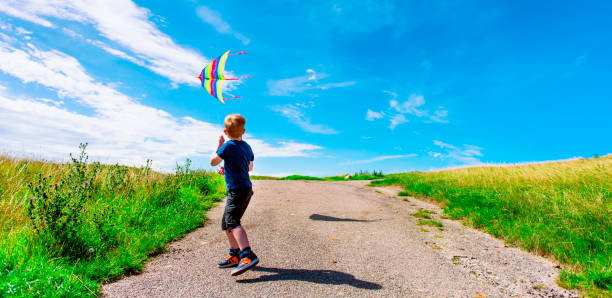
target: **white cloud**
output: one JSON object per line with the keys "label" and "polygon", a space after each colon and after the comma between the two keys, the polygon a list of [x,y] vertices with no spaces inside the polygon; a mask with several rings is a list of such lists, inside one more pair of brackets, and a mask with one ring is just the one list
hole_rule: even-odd
{"label": "white cloud", "polygon": [[376,112],[369,109],[368,110],[366,114],[366,120],[369,121],[374,121],[375,119],[379,119],[383,117],[385,115],[381,112]]}
{"label": "white cloud", "polygon": [[[215,147],[216,140],[222,130],[221,126],[204,122],[188,117],[176,117],[164,111],[143,105],[107,85],[99,83],[88,74],[76,59],[57,50],[43,51],[32,45],[22,48],[16,48],[0,41],[0,70],[19,79],[25,83],[34,82],[57,92],[59,98],[73,100],[89,110],[85,115],[61,107],[61,102],[51,103],[46,100],[26,99],[0,94],[0,130],[3,136],[0,142],[3,151],[15,151],[22,155],[27,154],[42,155],[46,158],[62,159],[82,141],[90,142],[90,155],[107,162],[119,162],[123,164],[141,164],[145,158],[152,158],[160,168],[172,168],[175,162],[186,157],[208,156]],[[316,145],[297,143],[290,141],[274,145],[247,135],[247,139],[259,157],[307,156],[314,150],[323,149]]]}
{"label": "white cloud", "polygon": [[415,94],[411,94],[408,100],[402,103],[398,103],[394,98],[390,102],[390,106],[398,112],[405,114],[411,114],[419,117],[426,116],[427,112],[419,109],[417,109],[425,104],[425,100],[423,96]]}
{"label": "white cloud", "polygon": [[269,94],[275,96],[294,96],[299,93],[309,90],[325,90],[333,88],[347,87],[355,84],[356,82],[352,81],[322,84],[318,82],[319,79],[323,79],[327,77],[325,73],[317,74],[313,69],[307,69],[306,71],[307,75],[291,78],[276,80],[269,80],[267,83]]}
{"label": "white cloud", "polygon": [[324,148],[316,145],[295,142],[291,141],[285,142],[280,142],[275,146],[262,140],[249,138],[248,134],[246,139],[253,148],[258,157],[308,157],[312,156],[312,151],[323,149]]}
{"label": "white cloud", "polygon": [[15,27],[15,32],[19,35],[27,35],[32,34],[32,32],[25,29],[21,27]]}
{"label": "white cloud", "polygon": [[482,152],[483,148],[477,146],[464,144],[460,147],[455,146],[438,140],[434,140],[433,143],[444,151],[443,153],[430,151],[429,155],[435,158],[448,159],[454,160],[459,162],[465,165],[477,165],[483,163],[477,158],[483,156]]}
{"label": "white cloud", "polygon": [[308,80],[316,80],[317,76],[316,78],[316,72],[312,69],[307,69],[306,72],[311,75],[308,78]]}
{"label": "white cloud", "polygon": [[286,105],[282,105],[272,106],[271,109],[277,112],[282,116],[286,118],[291,122],[297,125],[305,131],[313,133],[322,134],[338,134],[339,132],[328,126],[319,124],[312,124],[310,118],[306,117],[302,110],[303,104],[301,107],[293,104],[288,104]]}
{"label": "white cloud", "polygon": [[393,116],[390,118],[390,124],[389,128],[392,130],[394,130],[398,125],[409,122],[409,120],[405,118],[406,117],[402,114],[398,114]]}
{"label": "white cloud", "polygon": [[383,92],[391,95],[392,98],[389,102],[389,107],[388,112],[375,112],[368,109],[366,120],[371,121],[385,117],[389,119],[390,123],[389,127],[391,130],[395,129],[398,125],[409,122],[406,115],[411,115],[420,118],[426,118],[425,122],[449,123],[446,118],[448,115],[448,111],[444,110],[442,106],[438,106],[438,109],[431,113],[423,108],[426,102],[423,95],[411,94],[407,100],[403,102],[399,102],[397,99],[397,93],[392,91],[384,90]]}
{"label": "white cloud", "polygon": [[55,27],[52,23],[30,12],[35,9],[37,5],[32,1],[28,3],[24,3],[18,0],[14,0],[12,1],[0,2],[0,10],[9,15],[34,23],[41,25],[45,27]]}
{"label": "white cloud", "polygon": [[[197,85],[199,81],[194,77],[209,60],[192,50],[179,46],[167,35],[158,30],[157,26],[149,20],[151,14],[149,10],[138,6],[130,0],[56,0],[52,1],[34,0],[8,1],[0,4],[0,10],[10,15],[48,27],[55,27],[52,23],[43,17],[48,17],[91,24],[106,38],[124,47],[140,60],[145,62],[144,67],[177,83]],[[118,57],[126,58],[131,56],[126,54]]]}
{"label": "white cloud", "polygon": [[311,108],[315,107],[315,103],[313,101],[309,101],[307,102],[295,103],[295,106],[303,108]]}
{"label": "white cloud", "polygon": [[382,156],[364,160],[351,161],[342,163],[338,164],[340,165],[349,165],[364,164],[371,163],[384,160],[406,158],[419,156],[416,154],[406,154],[404,155],[396,155]]}
{"label": "white cloud", "polygon": [[[135,64],[146,67],[146,63],[143,61],[127,54],[123,51],[112,48],[103,42],[96,40],[86,39],[87,42],[100,48],[110,54],[129,61]],[[175,84],[174,81],[173,84]]]}
{"label": "white cloud", "polygon": [[434,122],[444,123],[448,123],[449,122],[446,118],[448,115],[448,111],[446,110],[441,109],[439,110],[435,110],[433,114],[434,115],[430,115],[430,120]]}
{"label": "white cloud", "polygon": [[391,95],[392,97],[392,99],[396,99],[397,97],[397,93],[392,91],[387,90],[383,90],[383,93],[386,93]]}
{"label": "white cloud", "polygon": [[244,45],[248,45],[250,43],[250,39],[239,33],[233,31],[228,23],[223,20],[220,14],[216,11],[209,8],[205,6],[202,6],[197,9],[197,13],[200,18],[205,22],[213,26],[217,32],[224,34],[229,34],[233,35],[236,39],[240,40]]}
{"label": "white cloud", "polygon": [[63,27],[62,30],[65,34],[73,38],[82,38],[84,37],[80,34],[72,30],[65,27]]}
{"label": "white cloud", "polygon": [[346,87],[351,86],[355,84],[355,82],[353,81],[349,81],[345,82],[333,83],[322,84],[318,85],[315,89],[327,90],[328,89]]}

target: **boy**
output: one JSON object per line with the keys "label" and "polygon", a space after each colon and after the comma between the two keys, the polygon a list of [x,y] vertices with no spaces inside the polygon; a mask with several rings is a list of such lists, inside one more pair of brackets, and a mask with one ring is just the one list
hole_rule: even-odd
{"label": "boy", "polygon": [[224,166],[220,167],[218,172],[225,175],[228,195],[221,225],[228,238],[230,247],[229,256],[218,264],[219,268],[237,267],[231,271],[231,275],[235,276],[243,273],[256,265],[260,261],[251,250],[246,232],[241,225],[240,221],[246,209],[253,194],[249,173],[253,167],[254,156],[250,146],[241,138],[245,131],[244,127],[246,122],[244,117],[238,114],[230,114],[224,119],[225,133],[229,139],[226,143],[223,135],[220,136],[217,151],[211,156],[210,166],[216,166],[224,160]]}

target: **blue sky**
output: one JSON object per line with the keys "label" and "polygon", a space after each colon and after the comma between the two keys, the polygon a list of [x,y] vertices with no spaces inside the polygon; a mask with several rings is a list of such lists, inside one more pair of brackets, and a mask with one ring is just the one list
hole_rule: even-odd
{"label": "blue sky", "polygon": [[[87,1],[66,0],[50,1],[2,1],[0,13],[0,151],[12,155],[61,160],[87,140],[92,157],[104,162],[140,165],[149,157],[159,169],[171,169],[176,161],[192,158],[196,167],[207,168],[208,158],[222,129],[223,116],[239,112],[247,118],[247,140],[255,150],[257,174],[283,175],[288,174],[330,175],[363,170],[403,171],[424,170],[489,163],[510,163],[552,160],[608,154],[612,151],[612,60],[611,5],[609,1],[591,1],[587,4],[565,1],[378,1],[131,1],[127,0]],[[226,67],[227,75],[252,77],[227,87],[225,94],[244,98],[221,104],[199,87],[197,76],[202,67],[225,51],[247,51],[248,55],[230,56]]]}

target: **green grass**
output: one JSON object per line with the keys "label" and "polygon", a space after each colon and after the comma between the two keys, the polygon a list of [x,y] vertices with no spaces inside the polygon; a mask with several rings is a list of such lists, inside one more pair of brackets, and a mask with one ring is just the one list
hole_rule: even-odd
{"label": "green grass", "polygon": [[182,236],[187,232],[204,225],[206,211],[222,198],[225,190],[222,176],[210,173],[189,170],[188,166],[178,167],[175,174],[162,174],[151,171],[149,167],[135,168],[120,166],[108,166],[76,160],[71,164],[60,164],[14,159],[1,157],[0,165],[0,296],[92,296],[100,294],[100,284],[140,270],[150,255],[164,251],[166,243]]}
{"label": "green grass", "polygon": [[[419,219],[417,224],[419,225],[423,225],[432,226],[440,228],[443,227],[443,224],[440,222],[433,220]],[[424,214],[427,216],[429,215]]]}
{"label": "green grass", "polygon": [[255,175],[251,176],[251,180],[303,180],[326,181],[336,181],[359,180],[371,180],[380,179],[384,177],[383,173],[375,171],[373,172],[361,171],[352,175],[345,174],[343,175],[330,176],[326,177],[320,177],[300,175],[292,175],[284,177],[260,176]]}
{"label": "green grass", "polygon": [[427,213],[431,213],[429,212],[428,212],[424,209],[419,209],[416,213],[410,214],[415,217],[427,219],[431,219],[431,216]]}
{"label": "green grass", "polygon": [[561,286],[588,290],[584,294],[598,296],[607,296],[612,285],[612,156],[539,164],[501,167],[478,167],[432,172],[415,172],[388,175],[382,180],[371,182],[375,186],[397,184],[403,186],[408,194],[435,200],[445,208],[445,213],[449,218],[462,219],[467,224],[485,231],[512,244],[544,256],[552,257],[563,264],[560,279]]}
{"label": "green grass", "polygon": [[282,178],[277,177],[267,176],[255,175],[251,175],[250,178],[252,180],[279,180]]}
{"label": "green grass", "polygon": [[291,175],[282,178],[279,180],[322,180],[320,181],[325,180],[325,179],[318,177],[309,176],[297,175]]}

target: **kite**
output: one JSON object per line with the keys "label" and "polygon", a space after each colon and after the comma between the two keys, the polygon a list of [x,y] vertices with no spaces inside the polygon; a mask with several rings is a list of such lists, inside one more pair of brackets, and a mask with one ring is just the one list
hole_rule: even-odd
{"label": "kite", "polygon": [[[239,80],[239,78],[228,78],[222,74],[223,72],[228,55],[235,55],[248,54],[244,51],[237,53],[233,54],[229,54],[230,51],[227,51],[219,57],[215,59],[211,62],[203,69],[198,77],[200,80],[203,88],[205,88],[207,92],[220,101],[224,104],[226,99],[237,99],[242,97],[237,97],[223,98],[222,93],[222,83],[225,81],[235,80]],[[240,78],[250,78],[247,76],[243,76]]]}

